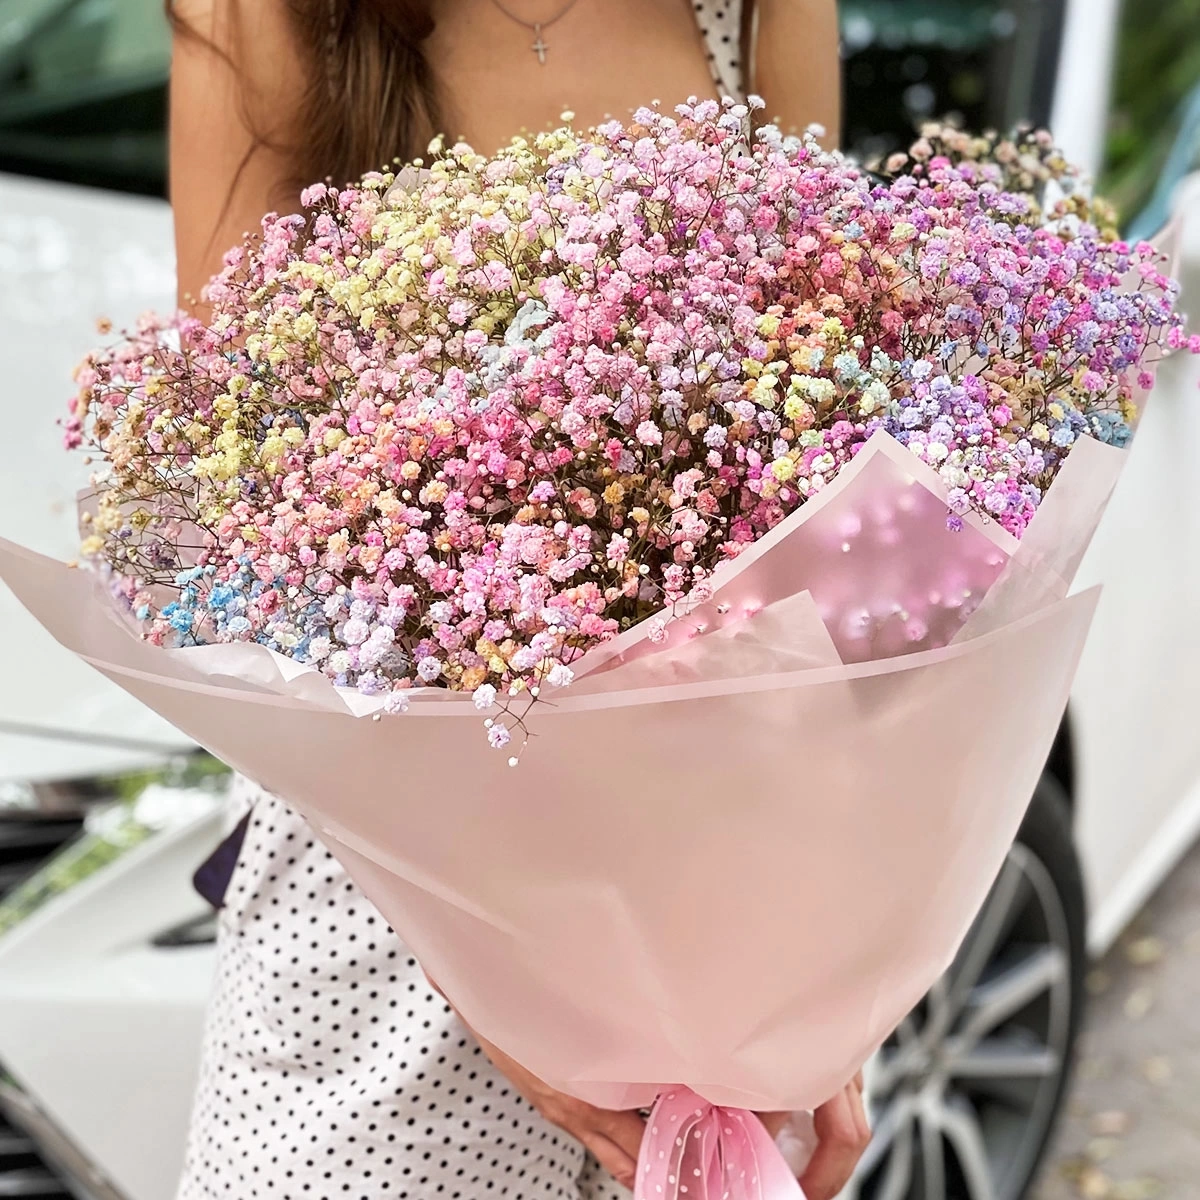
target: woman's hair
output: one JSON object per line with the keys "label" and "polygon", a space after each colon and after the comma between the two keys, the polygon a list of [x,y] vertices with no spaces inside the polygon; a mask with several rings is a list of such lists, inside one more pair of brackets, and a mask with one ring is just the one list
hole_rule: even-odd
{"label": "woman's hair", "polygon": [[[423,153],[440,124],[438,97],[422,45],[434,28],[431,0],[279,0],[293,28],[295,42],[305,64],[306,89],[281,143],[271,143],[291,160],[293,178],[287,181],[298,188],[326,177],[339,185],[391,164],[397,158],[406,161]],[[165,0],[167,13],[180,34],[194,34],[173,11],[173,0]],[[267,144],[267,134],[252,128],[259,146]]]}
{"label": "woman's hair", "polygon": [[[276,145],[293,163],[292,178],[285,182],[297,188],[327,178],[340,185],[399,160],[408,161],[423,154],[435,133],[444,132],[442,107],[423,45],[434,29],[433,0],[278,0],[291,23],[296,44],[305,62],[307,86],[284,145]],[[756,0],[743,0],[742,46],[751,47]],[[194,34],[173,12],[173,0],[164,0],[167,12],[179,33]],[[267,134],[251,125],[259,146],[267,144]]]}

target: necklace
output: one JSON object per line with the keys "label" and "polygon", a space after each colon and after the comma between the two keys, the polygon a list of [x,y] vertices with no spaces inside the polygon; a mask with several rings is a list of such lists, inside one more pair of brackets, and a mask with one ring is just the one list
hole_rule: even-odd
{"label": "necklace", "polygon": [[534,33],[535,39],[530,48],[536,54],[541,65],[546,64],[546,53],[549,48],[543,37],[543,31],[566,15],[576,4],[578,0],[570,0],[556,13],[547,20],[531,22],[516,15],[499,0],[493,0],[495,7],[511,20]]}

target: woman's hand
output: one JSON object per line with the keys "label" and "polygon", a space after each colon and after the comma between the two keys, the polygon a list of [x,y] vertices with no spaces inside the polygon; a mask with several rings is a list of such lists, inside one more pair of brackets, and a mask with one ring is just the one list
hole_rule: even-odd
{"label": "woman's hand", "polygon": [[[638,1156],[645,1126],[643,1118],[635,1111],[620,1112],[601,1109],[554,1090],[477,1033],[471,1030],[481,1048],[493,1064],[513,1085],[521,1096],[547,1120],[577,1139],[623,1186],[632,1189],[635,1180]],[[445,993],[426,972],[426,978],[431,987],[446,1000]]]}
{"label": "woman's hand", "polygon": [[799,1181],[808,1200],[834,1200],[849,1181],[858,1162],[872,1138],[863,1100],[863,1077],[861,1071],[841,1093],[814,1111],[813,1122],[817,1145],[812,1158]]}
{"label": "woman's hand", "polygon": [[[805,1113],[802,1120],[795,1114],[774,1112],[757,1114],[770,1136],[775,1139],[790,1126],[789,1142],[796,1142],[795,1147],[781,1146],[790,1164],[797,1170],[807,1200],[830,1200],[839,1195],[849,1180],[871,1137],[863,1101],[863,1078],[861,1072],[845,1089],[810,1115]],[[811,1156],[802,1170],[798,1165],[809,1151]]]}
{"label": "woman's hand", "polygon": [[[490,1060],[541,1115],[579,1140],[623,1186],[632,1190],[645,1123],[639,1113],[605,1111],[553,1090],[493,1045],[475,1035]],[[843,1091],[813,1113],[813,1124],[818,1144],[800,1182],[807,1200],[834,1200],[845,1187],[872,1137],[863,1102],[863,1081],[861,1072]],[[776,1138],[791,1117],[786,1113],[759,1113],[759,1118],[772,1138]]]}
{"label": "woman's hand", "polygon": [[[577,1139],[624,1186],[632,1190],[646,1121],[635,1111],[616,1112],[598,1108],[552,1089],[493,1044],[472,1031],[481,1048],[493,1064],[543,1117]],[[800,1181],[807,1200],[833,1200],[846,1185],[872,1137],[863,1102],[863,1076],[861,1071],[842,1092],[813,1112],[813,1123],[818,1145]],[[787,1113],[761,1113],[757,1114],[772,1138],[776,1138],[791,1116]],[[426,974],[430,986],[445,998],[443,990]]]}
{"label": "woman's hand", "polygon": [[548,1086],[496,1047],[476,1034],[476,1038],[487,1056],[516,1089],[543,1117],[575,1138],[625,1187],[632,1189],[635,1180],[638,1155],[645,1127],[644,1119],[634,1111],[617,1112],[601,1109],[556,1091]]}

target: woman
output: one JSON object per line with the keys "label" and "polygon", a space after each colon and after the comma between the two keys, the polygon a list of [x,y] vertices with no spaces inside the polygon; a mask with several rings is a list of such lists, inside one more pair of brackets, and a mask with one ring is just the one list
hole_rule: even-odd
{"label": "woman", "polygon": [[[568,107],[582,126],[627,113],[656,97],[669,104],[692,95],[740,94],[745,73],[784,128],[819,122],[835,130],[838,112],[836,0],[760,0],[754,9],[726,0],[173,0],[177,34],[172,78],[171,163],[181,302],[190,305],[229,248],[270,209],[293,209],[300,186],[321,178],[347,181],[396,157],[415,157],[439,131],[489,151],[520,131],[554,125]],[[633,1175],[644,1122],[637,1113],[609,1113],[557,1094],[464,1027],[383,921],[287,806],[244,785],[254,815],[222,911],[218,977],[180,1199],[276,1197],[542,1197],[600,1200],[622,1196]],[[858,1081],[816,1113],[817,1151],[802,1181],[810,1200],[828,1200],[842,1188],[868,1137]]]}

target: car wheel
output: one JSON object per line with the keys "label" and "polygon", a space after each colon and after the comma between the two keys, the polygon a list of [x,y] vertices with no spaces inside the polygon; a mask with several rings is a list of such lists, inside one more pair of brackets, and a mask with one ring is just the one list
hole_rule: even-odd
{"label": "car wheel", "polygon": [[1085,901],[1066,800],[1056,780],[1045,775],[1002,872],[953,966],[888,1042],[873,1065],[870,1082],[874,1136],[847,1196],[857,1200],[1020,1200],[1040,1163],[1066,1092],[1083,1005],[1086,962]]}

